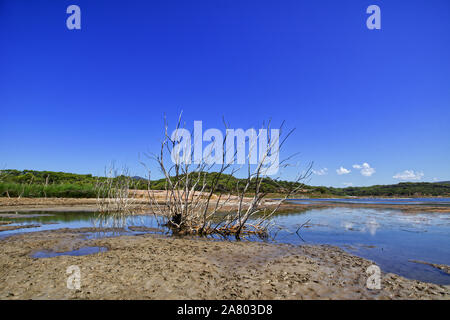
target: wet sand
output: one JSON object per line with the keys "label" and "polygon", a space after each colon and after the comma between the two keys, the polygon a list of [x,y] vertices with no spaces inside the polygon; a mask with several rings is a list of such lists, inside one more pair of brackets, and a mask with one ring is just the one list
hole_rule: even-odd
{"label": "wet sand", "polygon": [[81,199],[71,198],[10,198],[0,197],[0,212],[15,212],[38,211],[79,211],[79,212],[83,211],[92,212],[97,211],[96,199],[92,198]]}
{"label": "wet sand", "polygon": [[[299,246],[249,242],[216,241],[210,240],[166,237],[148,234],[139,236],[124,236],[86,240],[83,234],[89,231],[99,231],[86,228],[80,230],[64,229],[16,235],[0,240],[0,299],[450,299],[450,286],[442,286],[411,280],[392,274],[381,273],[381,290],[369,290],[366,286],[367,277],[366,270],[372,262],[349,254],[336,247],[328,246]],[[87,246],[107,247],[109,251],[83,256],[59,256],[51,258],[31,258],[34,252],[42,250],[61,252],[78,249]],[[81,290],[71,290],[66,287],[67,279],[66,268],[75,264],[81,269]]]}
{"label": "wet sand", "polygon": [[21,229],[32,228],[36,228],[41,226],[38,224],[28,224],[28,225],[10,226],[7,225],[5,226],[0,225],[0,232],[4,231],[8,231]]}

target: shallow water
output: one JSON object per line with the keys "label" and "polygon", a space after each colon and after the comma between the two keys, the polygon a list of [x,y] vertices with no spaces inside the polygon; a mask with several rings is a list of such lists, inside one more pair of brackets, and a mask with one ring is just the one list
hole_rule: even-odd
{"label": "shallow water", "polygon": [[[275,241],[296,244],[308,243],[315,244],[329,244],[338,246],[349,252],[373,261],[384,271],[398,274],[408,278],[441,284],[450,284],[450,276],[442,271],[431,266],[411,262],[408,260],[418,260],[438,264],[445,264],[450,265],[450,213],[404,213],[398,210],[334,207],[336,208],[313,209],[297,214],[279,215],[274,219],[279,226],[285,228],[278,233]],[[308,225],[299,231],[300,238],[295,232],[299,226],[308,221]]]}
{"label": "shallow water", "polygon": [[325,198],[321,198],[319,199],[289,199],[290,202],[299,203],[309,204],[317,202],[341,203],[358,204],[378,204],[401,205],[435,205],[450,206],[450,198],[386,198]]}
{"label": "shallow water", "polygon": [[[321,209],[310,209],[301,213],[280,214],[274,217],[273,221],[281,230],[274,229],[273,234],[276,242],[296,244],[328,244],[338,246],[349,252],[373,261],[384,271],[398,274],[407,278],[440,284],[450,284],[450,276],[442,271],[431,266],[415,263],[409,260],[416,260],[425,261],[430,263],[450,265],[450,213],[404,213],[393,206],[392,209],[359,208],[355,207],[329,207]],[[86,212],[33,212],[36,216],[20,218],[0,218],[0,220],[14,221],[9,226],[25,224],[42,224],[37,228],[21,229],[0,232],[0,238],[13,234],[67,228],[81,228],[99,226],[95,214]],[[135,216],[127,220],[127,226],[144,226],[154,228],[158,226],[153,216]],[[86,238],[106,237],[127,234],[142,234],[146,231],[133,231],[127,228],[122,232],[101,232],[84,234]],[[308,224],[299,231],[300,237],[295,233],[298,227],[308,221]],[[107,222],[106,227],[112,227]]]}
{"label": "shallow water", "polygon": [[[100,220],[97,214],[92,212],[66,212],[44,211],[34,211],[30,212],[19,212],[14,214],[14,218],[9,217],[5,218],[0,215],[0,221],[9,221],[13,222],[7,226],[14,226],[39,224],[39,227],[4,231],[0,232],[0,239],[14,234],[53,230],[67,228],[75,229],[82,228],[122,228],[123,224],[118,225],[113,223],[112,219]],[[123,231],[113,231],[89,232],[85,233],[85,237],[90,239],[95,238],[107,237],[125,235],[135,235],[149,232],[133,231],[128,228],[135,226],[144,226],[158,229],[158,225],[153,216],[137,215],[127,219],[126,226]],[[11,213],[3,213],[8,215]]]}
{"label": "shallow water", "polygon": [[80,256],[98,253],[107,251],[107,248],[103,247],[97,247],[93,246],[89,247],[87,246],[76,250],[73,250],[65,252],[57,252],[45,250],[40,251],[36,252],[31,256],[34,258],[50,258],[58,256],[66,255],[73,256]]}

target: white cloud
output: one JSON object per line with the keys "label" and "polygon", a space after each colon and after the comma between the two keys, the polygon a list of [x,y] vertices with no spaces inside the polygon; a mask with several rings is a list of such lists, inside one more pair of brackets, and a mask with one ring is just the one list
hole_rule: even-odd
{"label": "white cloud", "polygon": [[319,170],[314,170],[314,169],[312,170],[313,174],[321,176],[326,175],[327,175],[328,171],[328,169],[327,168],[323,168]]}
{"label": "white cloud", "polygon": [[350,173],[351,171],[341,166],[340,168],[336,170],[336,171],[338,175],[342,175]]}
{"label": "white cloud", "polygon": [[373,236],[377,233],[376,232],[380,225],[377,222],[374,218],[371,218],[366,224],[368,230],[371,235]]}
{"label": "white cloud", "polygon": [[356,164],[353,165],[353,168],[360,170],[360,173],[364,176],[369,177],[373,175],[376,171],[375,169],[371,167],[368,163],[363,163],[362,165]]}
{"label": "white cloud", "polygon": [[345,187],[349,187],[353,186],[353,183],[352,182],[344,182],[342,183]]}
{"label": "white cloud", "polygon": [[413,180],[421,180],[424,175],[424,173],[422,172],[416,172],[413,170],[405,170],[405,171],[398,173],[392,177],[395,179],[406,181]]}

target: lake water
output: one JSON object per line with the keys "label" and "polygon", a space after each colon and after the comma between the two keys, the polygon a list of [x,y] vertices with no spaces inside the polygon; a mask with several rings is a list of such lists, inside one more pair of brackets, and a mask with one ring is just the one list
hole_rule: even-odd
{"label": "lake water", "polygon": [[[432,263],[450,265],[450,213],[404,213],[393,206],[388,208],[329,207],[318,209],[309,209],[300,213],[279,214],[272,219],[276,227],[272,233],[275,242],[297,244],[325,244],[336,245],[349,252],[373,261],[384,271],[398,274],[407,278],[440,284],[450,284],[450,275],[432,266],[410,262],[416,260]],[[9,226],[25,224],[40,224],[41,227],[0,232],[0,237],[5,237],[13,234],[65,228],[76,228],[93,227],[96,217],[94,213],[80,212],[33,212],[34,216],[30,217],[25,214],[19,213],[15,216],[24,218],[0,218],[0,221],[14,221]],[[128,219],[128,226],[143,226],[157,228],[157,224],[153,216],[136,216]],[[86,238],[119,235],[110,233],[101,234],[97,233],[87,233]],[[417,199],[405,201],[421,204],[430,200]],[[141,234],[145,231],[132,231],[131,229],[126,230],[125,234]],[[295,233],[298,227],[308,222],[299,232],[300,236]],[[399,199],[394,202],[404,204],[403,199]],[[297,201],[318,201],[318,200],[301,200]],[[439,200],[442,205],[446,205],[443,201]],[[386,200],[380,199],[380,203]],[[367,201],[377,201],[372,199]]]}

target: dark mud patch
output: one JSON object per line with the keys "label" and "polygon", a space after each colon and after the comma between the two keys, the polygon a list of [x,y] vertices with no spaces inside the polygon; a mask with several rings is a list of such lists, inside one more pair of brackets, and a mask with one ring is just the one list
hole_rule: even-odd
{"label": "dark mud patch", "polygon": [[435,264],[423,261],[415,260],[409,260],[410,262],[422,264],[430,266],[440,270],[450,275],[450,266],[443,264]]}
{"label": "dark mud patch", "polygon": [[24,214],[6,213],[4,214],[0,214],[0,218],[16,219],[17,218],[33,218],[42,217],[46,217],[55,216],[51,214]]}
{"label": "dark mud patch", "polygon": [[131,231],[136,232],[163,232],[163,230],[158,228],[154,228],[142,226],[130,226],[127,228]]}

